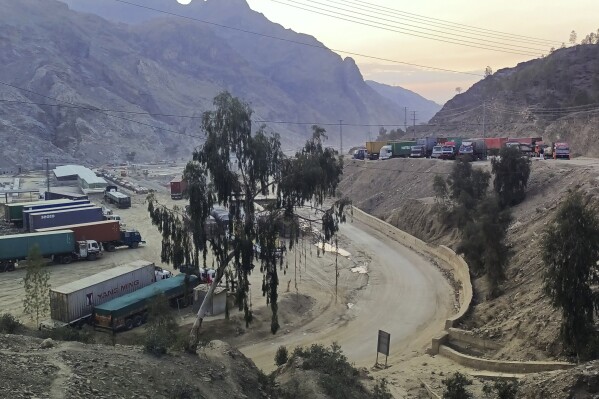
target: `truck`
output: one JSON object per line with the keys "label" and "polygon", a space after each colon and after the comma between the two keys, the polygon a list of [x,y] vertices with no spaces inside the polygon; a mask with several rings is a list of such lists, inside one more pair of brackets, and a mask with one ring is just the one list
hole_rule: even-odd
{"label": "truck", "polygon": [[396,142],[389,142],[388,144],[392,146],[392,156],[395,158],[399,157],[406,158],[410,156],[411,152],[411,148],[417,144],[416,141],[398,141]]}
{"label": "truck", "polygon": [[553,147],[553,158],[556,159],[570,159],[570,152],[568,143],[564,142],[556,142]]}
{"label": "truck", "polygon": [[75,260],[94,260],[102,256],[102,251],[98,243],[92,240],[80,241],[75,240],[74,232],[70,230],[60,230],[50,232],[21,234],[0,236],[0,272],[10,271],[14,271],[18,262],[26,259],[32,247],[37,246],[42,257],[48,258],[57,263],[68,264]]}
{"label": "truck", "polygon": [[439,158],[445,160],[454,160],[456,157],[457,151],[456,146],[456,142],[452,141],[448,141],[443,144],[441,154]]}
{"label": "truck", "polygon": [[371,160],[375,160],[379,158],[380,149],[384,146],[388,144],[386,141],[374,141],[370,142],[366,142],[366,149],[369,154],[369,156]]}
{"label": "truck", "polygon": [[199,282],[199,278],[193,275],[179,274],[179,275],[166,279],[161,280],[136,291],[122,296],[94,307],[93,320],[93,324],[95,328],[109,330],[113,333],[123,329],[128,330],[141,325],[147,321],[148,317],[148,308],[152,300],[162,294],[169,302],[173,306],[181,305],[185,306],[192,297],[193,289]]}
{"label": "truck", "polygon": [[433,148],[437,143],[437,138],[435,137],[426,137],[418,139],[417,140],[417,144],[415,145],[422,146],[425,154],[425,157],[430,158],[432,154]]}
{"label": "truck", "polygon": [[145,260],[137,260],[124,265],[111,268],[85,278],[77,280],[50,290],[50,314],[51,320],[43,322],[42,326],[51,328],[68,326],[81,326],[91,321],[94,307],[114,299],[146,287],[156,281],[155,272],[155,264]]}
{"label": "truck", "polygon": [[170,181],[170,187],[171,199],[175,200],[179,200],[183,199],[183,194],[186,189],[187,185],[185,180],[181,177],[176,177]]}
{"label": "truck", "polygon": [[520,138],[508,138],[506,145],[508,147],[518,147],[524,156],[525,155],[530,156],[534,156],[534,150],[537,142],[542,142],[542,137],[522,137]]}
{"label": "truck", "polygon": [[484,139],[468,139],[467,141],[463,141],[458,151],[458,156],[467,157],[471,160],[483,160],[487,158],[486,151],[487,151]]}
{"label": "truck", "polygon": [[505,137],[493,137],[491,138],[485,138],[484,140],[488,155],[498,155],[500,150],[505,146],[509,138]]}
{"label": "truck", "polygon": [[23,211],[24,207],[29,206],[37,206],[44,205],[48,206],[52,204],[65,204],[71,202],[70,200],[63,199],[61,200],[39,201],[16,203],[10,203],[4,204],[4,219],[7,223],[22,227],[23,221]]}
{"label": "truck", "polygon": [[29,221],[28,223],[29,231],[34,231],[37,229],[63,226],[75,224],[94,222],[103,220],[103,216],[101,207],[93,206],[95,207],[84,208],[64,209],[55,211],[51,211],[29,214]]}
{"label": "truck", "polygon": [[117,186],[110,185],[105,188],[104,198],[106,202],[113,204],[122,209],[131,207],[131,198],[127,195],[123,193],[119,192]]}
{"label": "truck", "polygon": [[417,145],[411,147],[411,151],[409,157],[412,158],[425,158],[426,156],[426,149],[424,145]]}
{"label": "truck", "polygon": [[126,246],[130,248],[136,248],[141,244],[146,244],[137,230],[121,228],[119,221],[113,220],[104,220],[96,222],[77,224],[51,228],[37,229],[36,232],[40,232],[55,231],[61,229],[66,229],[74,231],[76,241],[93,240],[101,244],[105,251],[112,252],[117,248]]}
{"label": "truck", "polygon": [[27,231],[31,231],[29,223],[30,221],[30,215],[39,213],[43,213],[54,212],[58,211],[75,209],[90,208],[94,207],[96,205],[89,203],[71,204],[62,204],[59,206],[49,208],[43,207],[38,207],[31,209],[26,208],[22,211],[23,215],[23,220],[22,227]]}

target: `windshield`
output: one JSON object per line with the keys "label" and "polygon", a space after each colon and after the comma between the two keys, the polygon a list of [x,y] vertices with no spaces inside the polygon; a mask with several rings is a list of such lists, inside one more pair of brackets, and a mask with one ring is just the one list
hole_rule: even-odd
{"label": "windshield", "polygon": [[433,148],[433,152],[440,152],[442,151],[442,147],[440,146],[436,146]]}
{"label": "windshield", "polygon": [[443,147],[442,150],[444,152],[453,152],[453,147]]}

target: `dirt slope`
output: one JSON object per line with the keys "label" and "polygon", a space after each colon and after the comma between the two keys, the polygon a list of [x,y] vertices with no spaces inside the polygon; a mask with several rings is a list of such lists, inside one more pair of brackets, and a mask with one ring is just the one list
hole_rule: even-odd
{"label": "dirt slope", "polygon": [[[533,161],[526,201],[513,209],[514,221],[509,229],[508,240],[514,254],[507,269],[507,280],[502,286],[503,294],[491,301],[486,300],[486,285],[483,277],[475,281],[475,305],[470,317],[464,324],[464,328],[473,329],[482,336],[495,339],[504,346],[502,350],[486,356],[502,359],[531,360],[559,357],[563,355],[557,339],[561,317],[549,304],[542,291],[543,266],[539,246],[542,231],[553,218],[559,203],[569,190],[578,187],[589,194],[589,202],[599,191],[599,161],[591,159],[579,158],[571,161]],[[352,198],[355,205],[427,241],[455,247],[458,237],[457,233],[443,228],[432,211],[434,193],[432,187],[434,174],[447,175],[451,168],[452,162],[431,160],[394,159],[387,161],[348,161],[345,167],[345,175],[340,190]],[[481,162],[474,166],[490,169],[490,164]]]}

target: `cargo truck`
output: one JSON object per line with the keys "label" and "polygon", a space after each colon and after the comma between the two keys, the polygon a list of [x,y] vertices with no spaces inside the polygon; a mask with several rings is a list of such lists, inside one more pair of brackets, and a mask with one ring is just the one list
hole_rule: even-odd
{"label": "cargo truck", "polygon": [[74,232],[70,230],[61,230],[52,232],[23,234],[0,236],[0,272],[15,270],[16,265],[18,262],[26,259],[31,249],[37,245],[41,255],[45,258],[49,258],[53,261],[58,263],[67,264],[74,260],[94,260],[102,256],[102,252],[98,243],[92,240],[80,241],[75,240]]}
{"label": "cargo truck", "polygon": [[30,214],[28,218],[29,222],[29,231],[34,231],[38,229],[56,227],[77,224],[94,222],[103,220],[103,215],[101,207],[93,206],[95,207],[83,208],[67,209],[54,211],[50,211]]}
{"label": "cargo truck", "polygon": [[36,232],[41,232],[54,231],[62,229],[73,230],[76,241],[92,240],[101,244],[105,251],[112,252],[117,248],[126,246],[130,248],[136,248],[141,244],[146,244],[140,235],[139,231],[131,229],[122,229],[118,220],[104,220],[102,221],[70,225],[58,227],[41,229],[36,230]]}
{"label": "cargo truck", "polygon": [[417,139],[417,144],[415,145],[422,146],[423,148],[423,152],[425,153],[424,157],[430,158],[432,154],[433,149],[437,144],[437,138],[435,137],[425,137],[423,138]]}
{"label": "cargo truck", "polygon": [[483,160],[487,158],[486,152],[486,148],[484,139],[470,139],[464,142],[463,140],[458,152],[458,156],[467,157],[471,160]]}
{"label": "cargo truck", "polygon": [[457,152],[456,147],[456,142],[452,141],[448,141],[443,144],[441,154],[439,158],[445,160],[454,160],[456,157]]}
{"label": "cargo truck", "polygon": [[72,201],[64,199],[62,200],[38,201],[30,202],[16,203],[12,203],[4,204],[4,219],[7,223],[16,225],[21,228],[23,224],[23,211],[24,207],[29,206],[49,205],[54,204],[66,204]]}
{"label": "cargo truck", "polygon": [[122,209],[131,207],[131,198],[127,195],[118,191],[118,188],[115,186],[107,186],[105,190],[104,197],[105,201],[109,203],[113,204]]}
{"label": "cargo truck", "polygon": [[69,326],[80,326],[91,321],[94,307],[114,299],[148,286],[156,281],[155,272],[155,263],[143,260],[138,260],[127,264],[108,269],[88,277],[54,288],[50,288],[50,315],[51,319],[42,323],[43,327],[52,328]]}
{"label": "cargo truck", "polygon": [[570,152],[568,143],[564,142],[556,142],[554,146],[553,147],[553,158],[556,159],[570,159]]}
{"label": "cargo truck", "polygon": [[388,142],[392,147],[392,156],[395,158],[399,157],[406,158],[410,156],[412,147],[416,145],[416,141],[399,141],[397,142]]}
{"label": "cargo truck", "polygon": [[512,147],[518,147],[524,156],[525,155],[530,156],[534,156],[534,150],[537,142],[542,142],[542,137],[524,137],[522,138],[509,138],[505,146]]}
{"label": "cargo truck", "polygon": [[366,142],[366,149],[368,153],[371,160],[375,160],[379,158],[380,150],[383,146],[387,145],[387,141],[374,141],[372,142]]}
{"label": "cargo truck", "polygon": [[158,296],[163,295],[170,302],[171,306],[186,305],[188,299],[192,298],[193,288],[199,283],[199,279],[195,275],[180,274],[171,278],[161,280],[144,288],[104,303],[94,308],[93,323],[96,328],[103,329],[107,329],[115,332],[123,329],[128,330],[141,325],[147,321],[148,315],[148,308],[152,300]]}
{"label": "cargo truck", "polygon": [[184,199],[183,198],[183,194],[186,189],[187,185],[185,179],[184,181],[182,177],[179,177],[175,178],[170,181],[170,185],[171,199],[176,200]]}
{"label": "cargo truck", "polygon": [[499,154],[500,150],[505,146],[509,138],[505,137],[493,137],[491,138],[484,138],[485,145],[487,150],[487,154],[495,156]]}
{"label": "cargo truck", "polygon": [[41,207],[43,208],[25,209],[23,211],[23,222],[22,227],[27,231],[31,231],[29,223],[31,214],[44,213],[54,212],[58,211],[74,209],[91,208],[96,205],[89,203],[75,204],[62,204],[59,206],[49,208]]}

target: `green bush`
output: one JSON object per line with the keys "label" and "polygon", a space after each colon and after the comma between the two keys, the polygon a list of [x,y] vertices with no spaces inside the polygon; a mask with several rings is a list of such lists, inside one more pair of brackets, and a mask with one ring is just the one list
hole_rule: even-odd
{"label": "green bush", "polygon": [[446,386],[445,391],[443,395],[443,399],[472,399],[473,395],[466,389],[467,386],[472,384],[472,381],[466,378],[462,373],[456,372],[453,376],[446,379],[441,382]]}
{"label": "green bush", "polygon": [[286,347],[284,346],[280,346],[277,350],[275,357],[275,363],[277,366],[281,366],[287,363],[288,359],[288,351]]}
{"label": "green bush", "polygon": [[57,341],[73,341],[78,342],[85,343],[89,344],[94,342],[93,334],[89,332],[84,330],[80,330],[72,327],[63,327],[50,330],[41,330],[41,338],[50,338]]}
{"label": "green bush", "polygon": [[0,316],[0,333],[11,334],[15,333],[22,325],[19,320],[12,315],[13,314],[5,313]]}
{"label": "green bush", "polygon": [[483,388],[483,392],[486,398],[501,399],[516,399],[518,391],[518,382],[496,381],[493,385],[485,384]]}
{"label": "green bush", "polygon": [[146,351],[157,356],[166,354],[168,349],[175,345],[177,338],[177,331],[178,327],[171,312],[167,299],[162,294],[151,301],[148,312],[149,313],[144,346]]}
{"label": "green bush", "polygon": [[377,382],[374,387],[373,392],[373,399],[393,399],[393,395],[390,392],[387,386],[387,379],[383,378]]}

